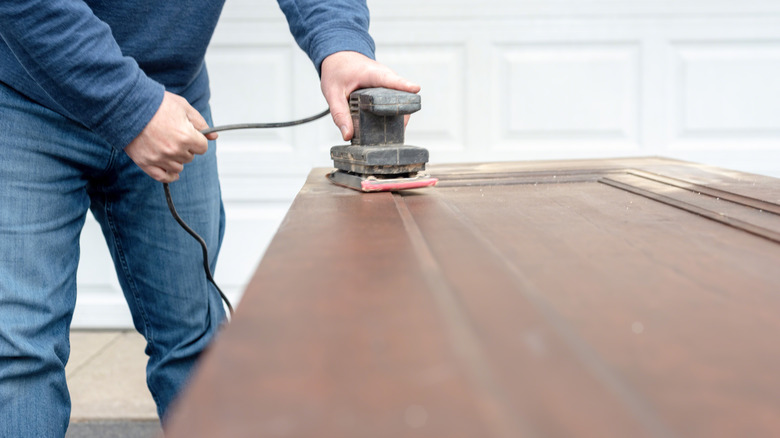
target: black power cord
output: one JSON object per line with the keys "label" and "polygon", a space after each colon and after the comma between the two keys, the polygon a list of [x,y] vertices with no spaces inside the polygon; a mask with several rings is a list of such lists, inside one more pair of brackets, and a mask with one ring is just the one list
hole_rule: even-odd
{"label": "black power cord", "polygon": [[229,300],[216,283],[213,278],[208,262],[208,253],[207,246],[203,238],[196,233],[192,228],[187,225],[179,215],[174,206],[168,183],[163,183],[163,186],[168,206],[171,213],[180,226],[189,234],[198,241],[201,246],[203,257],[203,264],[205,273],[208,281],[216,288],[220,295],[220,296],[227,306],[230,314],[232,317],[234,311],[232,305]]}
{"label": "black power cord", "polygon": [[[227,297],[221,290],[214,280],[208,262],[208,250],[205,241],[190,227],[186,223],[179,215],[175,208],[171,195],[168,182],[163,184],[166,199],[170,212],[179,225],[189,234],[198,241],[202,250],[204,270],[208,281],[216,288],[227,307],[231,316],[235,313],[232,305]],[[247,129],[264,129],[296,126],[317,120],[329,114],[330,110],[326,110],[316,115],[302,119],[287,122],[269,123],[252,123],[225,125],[209,128],[201,131],[202,134],[206,135],[211,133],[230,130]]]}

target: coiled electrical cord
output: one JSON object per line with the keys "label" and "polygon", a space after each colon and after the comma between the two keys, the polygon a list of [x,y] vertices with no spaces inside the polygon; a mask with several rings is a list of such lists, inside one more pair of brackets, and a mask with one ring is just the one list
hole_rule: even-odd
{"label": "coiled electrical cord", "polygon": [[[208,280],[217,290],[221,298],[226,305],[232,317],[234,311],[233,306],[214,280],[208,262],[208,250],[205,242],[180,216],[176,210],[172,199],[168,182],[163,184],[166,199],[170,212],[179,225],[189,234],[198,241],[202,250],[204,271]],[[318,114],[302,119],[287,122],[269,123],[253,123],[224,125],[210,128],[200,131],[205,135],[212,133],[230,130],[247,129],[263,129],[289,127],[300,125],[319,119],[329,114],[330,110],[328,109]]]}

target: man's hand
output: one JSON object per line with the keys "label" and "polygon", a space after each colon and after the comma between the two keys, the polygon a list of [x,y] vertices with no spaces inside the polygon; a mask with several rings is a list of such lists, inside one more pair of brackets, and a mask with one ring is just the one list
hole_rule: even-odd
{"label": "man's hand", "polygon": [[213,140],[217,138],[216,132],[205,136],[199,131],[208,128],[207,123],[198,111],[191,106],[184,98],[166,91],[162,102],[156,113],[141,133],[128,145],[124,149],[130,158],[146,173],[159,182],[169,183],[178,180],[184,164],[192,161],[195,154],[204,154],[208,148],[208,140]]}
{"label": "man's hand", "polygon": [[387,67],[357,52],[344,51],[335,53],[325,58],[321,66],[321,89],[330,107],[332,117],[336,125],[341,131],[343,139],[347,141],[351,139],[354,131],[350,114],[348,102],[349,95],[354,91],[361,88],[381,87],[416,93],[420,91],[420,86],[413,83],[401,77]]}

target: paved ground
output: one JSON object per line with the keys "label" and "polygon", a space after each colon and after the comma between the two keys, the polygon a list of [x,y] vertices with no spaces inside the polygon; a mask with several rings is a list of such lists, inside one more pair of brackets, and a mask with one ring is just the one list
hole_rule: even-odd
{"label": "paved ground", "polygon": [[145,343],[142,337],[134,331],[72,331],[71,336],[71,355],[66,371],[72,402],[71,424],[66,438],[111,437],[143,438],[161,436],[155,405],[145,384],[145,367],[147,357],[144,352]]}
{"label": "paved ground", "polygon": [[162,431],[157,421],[111,420],[109,421],[93,421],[81,423],[75,423],[71,424],[65,438],[154,438],[161,437]]}

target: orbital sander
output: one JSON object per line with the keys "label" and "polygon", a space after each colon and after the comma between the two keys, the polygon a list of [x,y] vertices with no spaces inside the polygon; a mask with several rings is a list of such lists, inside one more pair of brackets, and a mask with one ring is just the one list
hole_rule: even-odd
{"label": "orbital sander", "polygon": [[424,171],[429,158],[428,149],[404,144],[405,116],[421,109],[421,97],[416,94],[383,88],[368,88],[355,91],[350,96],[349,102],[354,131],[351,144],[331,147],[331,157],[337,169],[327,175],[332,183],[363,192],[395,191],[433,186],[438,180]]}

